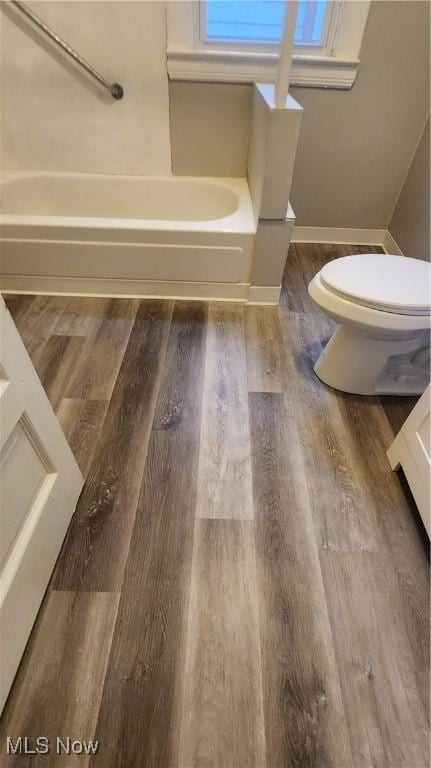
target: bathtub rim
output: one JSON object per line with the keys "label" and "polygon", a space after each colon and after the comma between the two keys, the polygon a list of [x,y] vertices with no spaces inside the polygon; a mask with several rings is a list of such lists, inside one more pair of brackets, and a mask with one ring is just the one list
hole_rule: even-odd
{"label": "bathtub rim", "polygon": [[[8,228],[49,228],[106,231],[126,231],[129,235],[135,232],[152,230],[159,231],[203,232],[248,234],[252,235],[256,233],[257,223],[254,212],[247,178],[184,176],[143,176],[128,174],[109,174],[50,171],[12,170],[2,169],[0,180],[0,189],[10,181],[32,178],[68,177],[79,178],[116,178],[136,180],[140,179],[162,181],[186,181],[190,183],[208,183],[229,189],[238,197],[238,207],[234,212],[218,219],[203,220],[153,219],[134,219],[130,218],[42,215],[23,213],[0,213],[0,226]],[[21,236],[25,237],[25,232],[20,232]]]}

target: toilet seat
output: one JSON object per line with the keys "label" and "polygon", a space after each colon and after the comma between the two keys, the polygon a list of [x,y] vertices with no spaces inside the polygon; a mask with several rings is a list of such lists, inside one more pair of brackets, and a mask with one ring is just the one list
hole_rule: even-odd
{"label": "toilet seat", "polygon": [[370,253],[348,256],[336,259],[326,264],[320,271],[320,279],[325,288],[343,299],[368,308],[398,315],[421,316],[431,316],[431,265],[427,262],[395,255]]}
{"label": "toilet seat", "polygon": [[309,294],[313,300],[337,322],[342,324],[346,322],[362,327],[372,333],[376,332],[383,333],[409,334],[422,330],[429,329],[431,324],[431,315],[410,315],[391,312],[366,306],[327,288],[321,278],[321,272],[318,272],[311,281],[308,287]]}

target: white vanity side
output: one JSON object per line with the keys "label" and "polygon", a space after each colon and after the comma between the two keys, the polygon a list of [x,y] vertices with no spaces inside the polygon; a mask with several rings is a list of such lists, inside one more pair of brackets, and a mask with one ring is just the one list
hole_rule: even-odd
{"label": "white vanity side", "polygon": [[393,470],[402,467],[419,510],[422,519],[428,534],[430,536],[431,482],[431,385],[429,385],[405,422],[387,452],[388,459]]}

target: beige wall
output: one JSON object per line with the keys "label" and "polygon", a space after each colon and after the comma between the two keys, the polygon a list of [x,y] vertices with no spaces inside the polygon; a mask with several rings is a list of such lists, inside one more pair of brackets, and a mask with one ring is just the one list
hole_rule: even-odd
{"label": "beige wall", "polygon": [[164,2],[82,2],[75,0],[66,2],[30,2],[29,6],[108,79],[117,81],[123,85],[125,94],[121,101],[116,101],[86,76],[34,28],[32,24],[6,3],[0,3],[2,83],[1,159],[3,168],[13,169],[98,172],[106,173],[169,174],[171,170],[170,154],[168,81],[166,70],[166,35]]}
{"label": "beige wall", "polygon": [[430,260],[430,124],[429,117],[399,196],[389,227],[390,232],[405,255],[425,260]]}
{"label": "beige wall", "polygon": [[291,196],[298,224],[334,227],[386,228],[415,146],[429,110],[429,3],[409,1],[405,2],[372,2],[361,53],[361,62],[356,83],[350,91],[292,89],[292,94],[304,108],[304,113]]}
{"label": "beige wall", "polygon": [[251,86],[238,84],[171,82],[169,86],[172,163],[174,175],[187,175],[245,177],[247,170],[247,161],[250,132],[252,93]]}
{"label": "beige wall", "polygon": [[[387,228],[409,163],[429,110],[429,4],[412,0],[373,0],[365,32],[357,81],[350,91],[292,88],[292,95],[305,108],[296,161],[291,198],[299,225],[337,227]],[[249,100],[246,86],[182,83],[170,83],[172,157],[174,173],[190,173],[204,175],[211,173],[241,175],[245,173],[244,149],[248,141]],[[224,160],[217,165],[217,156]]]}

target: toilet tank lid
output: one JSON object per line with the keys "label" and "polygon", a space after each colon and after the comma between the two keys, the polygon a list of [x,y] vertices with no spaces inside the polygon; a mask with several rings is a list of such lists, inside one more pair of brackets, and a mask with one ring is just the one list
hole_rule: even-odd
{"label": "toilet tank lid", "polygon": [[327,263],[320,272],[321,280],[328,289],[342,297],[368,307],[398,314],[421,315],[431,314],[431,264],[425,261],[396,255],[370,253],[341,257]]}

